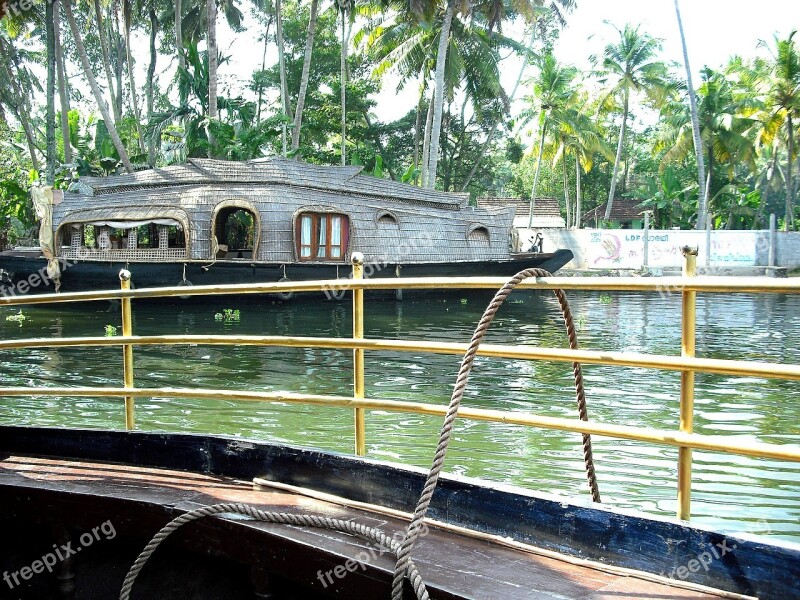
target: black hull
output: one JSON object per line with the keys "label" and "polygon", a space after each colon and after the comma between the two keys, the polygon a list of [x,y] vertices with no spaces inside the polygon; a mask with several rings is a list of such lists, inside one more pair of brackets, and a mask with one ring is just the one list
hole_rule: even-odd
{"label": "black hull", "polygon": [[[227,477],[245,483],[256,477],[407,512],[415,504],[425,478],[422,470],[368,459],[222,436],[34,428],[1,426],[0,431],[0,522],[4,532],[30,537],[33,526],[54,532],[62,525],[81,532],[110,518],[120,532],[148,537],[172,517],[208,502],[206,493],[225,494],[234,487],[220,478]],[[547,496],[522,489],[443,474],[429,511],[430,518],[559,553],[769,600],[794,598],[800,585],[800,550],[796,545],[767,543],[752,538],[721,534],[682,523]],[[321,589],[314,574],[343,559],[326,553],[314,543],[328,543],[299,529],[270,527],[259,535],[247,521],[223,519],[183,532],[184,540],[201,539],[207,554],[241,554],[253,544],[255,555],[243,558],[267,560],[267,565],[334,597],[385,598],[392,562],[388,559],[339,582],[342,587]],[[587,598],[596,596],[544,593],[552,578],[545,572],[540,590],[519,587],[501,594],[483,586],[490,585],[476,573],[485,571],[501,578],[523,577],[521,562],[504,571],[500,563],[486,564],[504,558],[484,542],[465,542],[475,553],[453,559],[465,573],[449,584],[431,564],[425,573],[431,580],[432,598]],[[135,497],[136,482],[120,483],[116,474],[148,468],[171,469],[184,473],[151,488],[139,485],[145,496]],[[52,481],[25,470],[26,456],[33,472],[48,461],[81,461],[83,471],[55,470]],[[205,480],[202,490],[165,503],[158,485],[181,488],[181,481]],[[709,598],[703,595],[642,594],[628,587],[627,598]],[[6,540],[6,553],[0,563],[17,549],[13,537]],[[276,543],[297,555],[276,554]],[[434,564],[447,562],[444,552]],[[234,540],[229,549],[222,542]],[[123,575],[117,572],[116,586]],[[458,587],[469,591],[456,594]],[[115,597],[97,594],[93,598]]]}
{"label": "black hull", "polygon": [[[292,281],[303,281],[347,278],[352,270],[348,264],[300,263],[289,264],[261,263],[244,260],[208,262],[197,261],[175,262],[142,262],[78,260],[61,260],[61,291],[67,292],[108,290],[119,289],[119,271],[126,268],[131,271],[134,288],[170,287],[181,284],[185,280],[194,285],[212,285],[266,283],[278,281],[285,277]],[[508,260],[449,263],[432,262],[428,263],[365,265],[365,277],[370,278],[423,277],[511,276],[526,268],[542,268],[554,274],[573,258],[571,250],[559,250],[553,253],[515,255]],[[21,253],[8,251],[0,254],[0,270],[4,270],[2,295],[24,295],[30,293],[52,293],[54,289],[51,281],[41,282],[46,262],[35,253]]]}

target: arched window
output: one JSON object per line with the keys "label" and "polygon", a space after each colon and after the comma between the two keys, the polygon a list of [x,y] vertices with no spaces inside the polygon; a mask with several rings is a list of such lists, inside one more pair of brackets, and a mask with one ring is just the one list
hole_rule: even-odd
{"label": "arched window", "polygon": [[303,212],[296,216],[295,227],[295,235],[297,255],[300,261],[344,261],[346,258],[349,240],[349,219],[345,214],[332,213]]}
{"label": "arched window", "polygon": [[397,217],[393,213],[386,211],[378,213],[376,221],[379,226],[391,226],[398,227],[398,222]]}
{"label": "arched window", "polygon": [[257,209],[247,202],[238,200],[226,200],[219,204],[215,209],[212,219],[212,250],[214,240],[216,240],[217,257],[229,259],[243,259],[252,260],[257,254],[261,228],[261,222]]}
{"label": "arched window", "polygon": [[479,225],[473,225],[470,229],[468,233],[468,238],[469,242],[473,243],[488,244],[490,240],[490,235],[488,230],[486,227]]}

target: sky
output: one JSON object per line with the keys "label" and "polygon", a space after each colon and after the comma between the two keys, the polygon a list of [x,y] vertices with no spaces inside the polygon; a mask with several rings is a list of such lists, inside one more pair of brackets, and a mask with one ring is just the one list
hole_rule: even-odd
{"label": "sky", "polygon": [[[741,0],[681,0],[680,5],[692,70],[697,73],[703,66],[718,67],[734,54],[753,56],[760,38],[771,44],[774,32],[785,38],[792,28],[800,28],[800,4],[795,0],[761,0],[755,4]],[[643,31],[663,40],[664,58],[682,63],[683,60],[673,0],[612,0],[601,2],[590,0],[578,0],[578,7],[568,19],[568,25],[561,35],[557,48],[557,54],[560,60],[587,67],[587,55],[601,52],[605,44],[617,35],[613,27],[605,21],[622,28],[625,23],[640,24]]]}

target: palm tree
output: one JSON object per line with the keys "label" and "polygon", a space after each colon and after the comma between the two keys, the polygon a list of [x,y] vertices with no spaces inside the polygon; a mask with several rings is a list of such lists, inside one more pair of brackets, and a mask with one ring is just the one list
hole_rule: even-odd
{"label": "palm tree", "polygon": [[[157,7],[157,0],[148,0],[147,12],[149,23],[149,38],[150,60],[148,65],[146,91],[147,122],[150,122],[154,113],[154,100],[156,84],[155,77],[158,56],[157,47],[157,34],[159,27],[159,21]],[[148,164],[152,169],[156,164],[156,140],[149,136],[147,139],[147,148]],[[179,65],[183,59],[183,51],[181,45],[178,43]],[[180,11],[180,0],[176,0],[176,11]],[[181,13],[176,12],[176,16]]]}
{"label": "palm tree", "polygon": [[23,65],[23,61],[28,55],[18,50],[10,39],[0,34],[0,53],[6,58],[0,62],[0,104],[4,104],[9,107],[22,127],[27,144],[33,168],[37,171],[41,169],[34,131],[30,118],[33,112],[29,102],[30,98],[34,97],[34,91],[42,92],[41,87],[38,81]]}
{"label": "palm tree", "polygon": [[54,48],[57,70],[57,77],[60,102],[60,114],[63,148],[63,155],[64,163],[68,164],[72,162],[72,149],[70,140],[69,117],[69,113],[70,107],[66,84],[65,62],[62,49],[60,24],[61,18],[60,0],[54,0],[53,5],[54,16],[53,27]]}
{"label": "palm tree", "polygon": [[785,122],[787,137],[787,157],[785,181],[785,213],[784,228],[787,232],[794,224],[794,189],[793,164],[796,154],[794,142],[794,126],[795,120],[800,121],[800,51],[794,40],[796,30],[791,32],[785,40],[775,39],[776,49],[774,58],[773,73],[768,99],[769,104],[773,109],[779,118]]}
{"label": "palm tree", "polygon": [[45,14],[47,78],[46,93],[46,120],[45,124],[46,138],[46,164],[45,181],[48,186],[54,185],[55,179],[56,148],[55,129],[55,96],[56,64],[54,27],[55,15],[54,7],[52,2],[46,2]]}
{"label": "palm tree", "polygon": [[654,100],[662,97],[666,88],[667,72],[665,65],[656,59],[657,55],[661,48],[661,42],[647,34],[639,32],[639,27],[634,27],[628,24],[621,30],[617,29],[619,40],[605,47],[602,58],[592,57],[595,64],[601,63],[601,70],[604,80],[612,80],[612,89],[609,96],[621,96],[622,106],[622,119],[612,177],[604,219],[609,220],[615,195],[624,146],[630,106],[631,94],[642,91],[650,98]]}
{"label": "palm tree", "polygon": [[122,8],[124,24],[126,59],[129,81],[131,106],[133,110],[135,119],[135,124],[138,136],[139,151],[144,152],[144,137],[141,122],[141,113],[136,93],[137,89],[135,82],[131,44],[131,32],[133,13],[132,0],[122,0]]}
{"label": "palm tree", "polygon": [[[283,34],[282,0],[275,0],[276,30],[276,39],[279,61],[279,70],[281,93],[281,103],[283,116],[286,120],[291,113],[289,99],[287,82],[285,58]],[[287,155],[287,127],[285,121],[282,127],[282,153],[284,157]]]}
{"label": "palm tree", "polygon": [[[446,64],[439,61],[439,52],[443,39],[440,33],[443,27],[445,15],[440,12],[429,26],[420,26],[409,11],[407,1],[393,4],[393,11],[388,20],[376,26],[368,38],[367,49],[378,64],[374,71],[375,76],[380,76],[390,69],[396,73],[402,87],[410,80],[421,79],[416,132],[415,155],[419,155],[419,138],[423,137],[420,173],[423,187],[435,185],[435,176],[430,169],[434,153],[438,153],[433,144],[439,140],[434,128],[437,93],[435,89],[431,101],[426,101],[426,92],[432,87],[436,87],[432,70]],[[476,17],[467,24],[456,18],[451,18],[449,47],[443,56],[447,66],[444,73],[444,82],[441,86],[443,106],[445,97],[452,97],[454,89],[463,86],[465,97],[471,102],[475,116],[499,113],[506,107],[508,99],[499,82],[499,49],[508,49],[523,53],[526,48],[497,32],[490,32],[484,19]],[[354,39],[356,45],[365,36],[364,32],[359,32]]]}
{"label": "palm tree", "polygon": [[523,112],[521,116],[528,121],[535,117],[539,124],[538,143],[538,151],[531,194],[529,223],[528,228],[532,226],[538,183],[548,127],[551,119],[561,122],[567,120],[564,113],[575,93],[572,84],[578,73],[576,67],[560,65],[551,53],[547,53],[537,60],[539,72],[533,83],[533,96],[529,96],[528,100],[533,106]]}
{"label": "palm tree", "polygon": [[[707,151],[708,182],[707,195],[711,198],[716,196],[713,191],[715,170],[717,166],[723,165],[727,167],[727,179],[732,179],[737,168],[743,166],[753,171],[755,164],[754,131],[760,126],[755,116],[759,104],[751,97],[738,95],[732,81],[722,74],[705,68],[702,73],[703,80],[698,90],[698,117],[702,142]],[[666,151],[662,160],[662,166],[680,163],[694,151],[691,116],[685,102],[674,101],[664,105],[661,131],[654,147],[655,152]]]}
{"label": "palm tree", "polygon": [[[567,228],[580,228],[582,205],[582,172],[589,173],[593,168],[595,156],[600,155],[610,161],[614,159],[614,152],[604,140],[597,123],[592,119],[588,111],[589,99],[585,93],[573,95],[568,101],[567,105],[554,115],[557,122],[556,140],[558,144],[553,155],[554,165],[561,161],[564,171],[565,200],[567,207]],[[567,170],[567,158],[570,154],[575,160],[575,177],[576,193],[575,208],[570,222]]]}
{"label": "palm tree", "polygon": [[104,22],[102,14],[102,9],[100,0],[93,0],[94,16],[96,22],[97,32],[100,42],[103,66],[108,83],[108,89],[111,100],[111,104],[114,115],[114,124],[117,125],[121,122],[121,116],[117,96],[122,92],[118,88],[115,92],[114,85],[114,78],[111,67],[110,55]]}
{"label": "palm tree", "polygon": [[422,167],[427,169],[427,188],[434,188],[436,179],[444,102],[445,82],[445,69],[447,58],[447,51],[450,40],[450,32],[455,10],[455,0],[446,0],[446,4],[439,36],[438,48],[436,56],[436,64],[433,97],[433,118],[430,136],[429,164]]}
{"label": "palm tree", "polygon": [[[210,123],[218,118],[217,85],[218,53],[216,35],[216,29],[217,11],[216,0],[207,0],[207,20],[208,24],[207,41],[208,63],[208,82],[209,86],[208,99],[208,119]],[[209,143],[208,154],[209,158],[213,157],[213,150],[214,142],[210,126],[208,129],[208,139]]]}
{"label": "palm tree", "polygon": [[[303,112],[309,80],[310,70],[314,40],[318,17],[318,6],[319,0],[311,0],[304,59],[299,90],[295,111],[291,145],[291,150],[296,152],[299,148]],[[281,80],[285,80],[285,74]]]}
{"label": "palm tree", "polygon": [[90,86],[115,148],[127,172],[132,173],[133,169],[126,150],[118,133],[115,122],[112,120],[96,80],[93,74],[87,53],[82,39],[69,1],[63,3],[65,14],[67,18],[81,63],[84,74]]}
{"label": "palm tree", "polygon": [[[512,90],[508,97],[508,107],[512,104],[531,59],[533,47],[537,37],[537,32],[541,34],[545,27],[543,23],[552,18],[559,24],[564,25],[563,12],[570,12],[575,6],[574,0],[554,0],[548,3],[546,10],[544,0],[536,0],[521,3],[519,8],[526,20],[530,25],[530,36],[528,44],[524,52],[524,59]],[[508,110],[497,114],[471,170],[461,187],[462,193],[466,190],[485,156],[493,140],[495,134],[504,116],[508,116]],[[504,12],[506,7],[503,3],[485,2],[476,7],[476,11],[482,12],[487,17],[490,29],[494,22],[501,22],[509,16]]]}
{"label": "palm tree", "polygon": [[176,43],[176,50],[178,61],[178,69],[186,69],[183,41],[183,29],[182,25],[183,19],[183,7],[182,0],[175,0],[175,7],[174,24]]}
{"label": "palm tree", "polygon": [[340,78],[341,131],[341,165],[346,166],[346,113],[347,61],[349,41],[349,36],[348,23],[350,20],[352,8],[352,0],[336,0],[341,19]]}
{"label": "palm tree", "polygon": [[701,229],[706,226],[707,204],[706,174],[705,170],[704,153],[700,129],[696,95],[693,84],[686,42],[678,0],[674,0],[675,8],[681,41],[687,80],[687,88],[690,106],[692,123],[693,140],[697,165],[699,190],[698,201],[698,216],[696,228]]}

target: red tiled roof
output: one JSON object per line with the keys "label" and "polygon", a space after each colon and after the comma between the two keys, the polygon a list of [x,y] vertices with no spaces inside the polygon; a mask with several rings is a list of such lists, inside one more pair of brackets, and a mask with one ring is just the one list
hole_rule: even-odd
{"label": "red tiled roof", "polygon": [[[645,209],[640,206],[643,200],[639,199],[624,199],[620,198],[613,201],[610,219],[618,221],[629,221],[641,218]],[[606,203],[603,204],[585,213],[582,218],[585,222],[596,218],[603,219],[605,214],[606,207]]]}
{"label": "red tiled roof", "polygon": [[[479,207],[505,207],[512,206],[516,207],[516,217],[525,217],[529,216],[530,210],[530,199],[511,197],[486,197],[477,199]],[[552,198],[537,198],[535,202],[534,212],[536,217],[554,217],[561,218],[561,213],[559,205],[556,199]]]}

